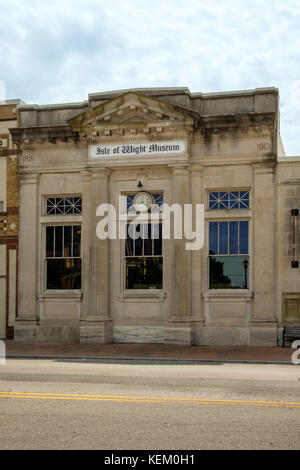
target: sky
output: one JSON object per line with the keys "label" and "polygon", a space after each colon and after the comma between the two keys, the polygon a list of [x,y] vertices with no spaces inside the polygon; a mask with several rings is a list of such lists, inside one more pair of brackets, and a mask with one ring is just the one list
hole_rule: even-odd
{"label": "sky", "polygon": [[213,92],[249,89],[274,86],[280,90],[281,135],[287,155],[300,155],[300,0],[69,0],[0,0],[0,99],[22,98],[25,102],[42,104],[81,101],[87,99],[89,93],[140,87],[189,87],[191,92]]}

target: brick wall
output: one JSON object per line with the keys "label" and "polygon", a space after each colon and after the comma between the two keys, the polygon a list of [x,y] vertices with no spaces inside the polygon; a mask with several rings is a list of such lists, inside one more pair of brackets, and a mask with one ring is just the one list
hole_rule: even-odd
{"label": "brick wall", "polygon": [[[0,105],[0,112],[1,128],[0,139],[7,139],[7,147],[1,147],[0,152],[0,158],[6,158],[6,211],[0,214],[0,245],[6,245],[6,258],[4,261],[7,265],[4,267],[6,274],[5,278],[6,286],[5,312],[0,312],[1,315],[5,315],[6,321],[6,339],[13,339],[13,324],[17,309],[17,266],[12,266],[9,261],[10,257],[10,250],[18,250],[18,216],[19,208],[18,169],[17,148],[12,144],[12,140],[8,128],[15,127],[18,120],[16,105]],[[10,295],[16,296],[13,303],[11,300]],[[15,305],[12,312],[11,304]],[[14,285],[11,285],[12,281]]]}

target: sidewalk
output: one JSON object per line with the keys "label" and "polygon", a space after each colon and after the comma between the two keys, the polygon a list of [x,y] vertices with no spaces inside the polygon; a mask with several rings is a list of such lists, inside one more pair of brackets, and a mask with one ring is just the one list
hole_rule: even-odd
{"label": "sidewalk", "polygon": [[191,361],[192,363],[203,362],[235,362],[258,363],[282,363],[291,364],[291,358],[292,352],[291,348],[269,347],[233,346],[183,346],[159,344],[131,343],[122,343],[102,345],[96,344],[75,344],[59,343],[37,342],[17,342],[8,340],[5,341],[7,358],[56,358],[75,359],[122,360],[167,361],[183,362]]}

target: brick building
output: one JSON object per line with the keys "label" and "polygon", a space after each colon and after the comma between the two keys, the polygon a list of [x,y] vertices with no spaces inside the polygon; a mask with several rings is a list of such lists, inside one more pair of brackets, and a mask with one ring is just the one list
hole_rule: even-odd
{"label": "brick building", "polygon": [[19,205],[18,176],[18,164],[16,148],[13,143],[8,129],[18,127],[18,108],[20,104],[25,104],[20,100],[8,100],[0,103],[0,339],[6,338],[9,339],[13,338],[13,328],[15,320],[17,308],[17,262],[18,240],[18,209]]}

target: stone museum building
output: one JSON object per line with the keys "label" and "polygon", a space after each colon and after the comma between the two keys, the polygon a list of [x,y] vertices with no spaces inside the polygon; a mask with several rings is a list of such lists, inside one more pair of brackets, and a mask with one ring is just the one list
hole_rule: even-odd
{"label": "stone museum building", "polygon": [[9,129],[18,126],[18,116],[17,109],[20,104],[26,104],[20,100],[8,100],[6,101],[0,101],[0,339],[6,338],[12,340],[17,307],[17,263],[18,241],[18,208],[19,204],[18,189],[18,179],[17,174],[18,166],[16,145],[13,145]]}
{"label": "stone museum building", "polygon": [[[270,346],[281,344],[284,325],[300,325],[300,290],[298,261],[300,256],[299,216],[300,202],[300,158],[285,156],[280,136],[278,89],[270,88],[220,93],[191,93],[188,88],[152,88],[90,94],[85,102],[54,105],[20,105],[18,126],[10,124],[12,139],[18,149],[19,173],[19,201],[18,310],[14,325],[15,340],[59,341],[88,343],[135,342],[210,345],[255,345]],[[202,249],[186,250],[187,238],[162,238],[166,222],[164,206],[201,204],[204,209],[204,245]],[[98,207],[109,203],[115,208],[117,219],[127,218],[124,238],[99,238],[97,228],[102,218]],[[129,235],[129,228],[136,212],[143,212],[143,221],[136,222],[136,229],[147,237],[132,239]],[[17,202],[2,197],[4,214],[17,213]],[[14,269],[15,244],[0,252],[2,257],[9,256],[8,265]],[[15,275],[6,269],[1,272],[0,282],[8,276],[15,280]],[[15,306],[11,298],[8,313],[13,318]],[[6,156],[7,169],[16,163]],[[2,129],[0,138],[8,132]]]}

